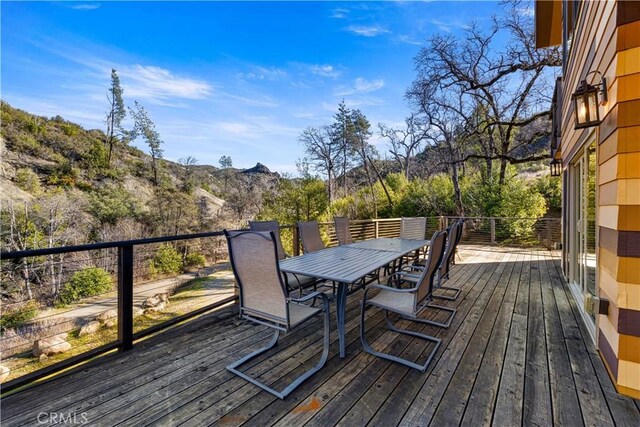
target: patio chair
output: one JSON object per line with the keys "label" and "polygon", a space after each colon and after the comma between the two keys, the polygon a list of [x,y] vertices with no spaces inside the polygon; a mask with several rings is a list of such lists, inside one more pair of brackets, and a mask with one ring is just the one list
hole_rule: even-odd
{"label": "patio chair", "polygon": [[[382,285],[370,285],[365,289],[362,302],[360,336],[364,350],[371,354],[424,372],[436,353],[441,343],[440,339],[432,336],[405,329],[401,329],[392,324],[388,317],[388,312],[399,314],[401,318],[423,324],[428,324],[448,329],[457,311],[453,308],[437,306],[432,304],[433,298],[432,294],[436,273],[444,252],[445,232],[435,232],[432,238],[427,257],[427,266],[416,280],[409,276],[405,279],[415,285],[411,288],[403,289]],[[401,357],[377,351],[372,348],[366,340],[366,332],[364,315],[367,306],[375,306],[385,310],[385,317],[387,328],[395,332],[419,338],[435,343],[434,347],[423,364],[419,364]],[[451,313],[444,323],[417,317],[428,308],[441,310]],[[380,289],[375,296],[368,298],[368,294],[373,289]],[[405,272],[393,273],[405,280],[404,276]]]}
{"label": "patio chair", "polygon": [[[462,220],[458,220],[449,226],[445,234],[448,236],[443,256],[439,267],[434,285],[434,290],[443,290],[445,294],[433,292],[433,298],[449,300],[456,300],[462,289],[451,287],[443,286],[442,283],[449,279],[449,269],[455,255],[457,244],[460,240],[460,236],[462,229]],[[422,271],[425,267],[425,261],[419,261],[404,269],[407,277],[417,277],[416,271]],[[446,294],[446,292],[453,292],[453,294]]]}
{"label": "patio chair", "polygon": [[[427,221],[425,217],[401,217],[401,223],[400,238],[405,239],[421,240],[425,239]],[[417,249],[413,255],[407,255],[401,260],[401,264],[412,259],[419,261],[421,249]]]}
{"label": "patio chair", "polygon": [[460,240],[460,236],[462,231],[462,220],[457,220],[450,228],[450,233],[447,242],[446,248],[439,269],[436,288],[440,290],[453,292],[453,295],[439,294],[434,294],[435,298],[450,300],[456,300],[462,289],[452,287],[442,286],[442,282],[449,279],[450,266],[453,262],[455,256],[457,245]]}
{"label": "patio chair", "polygon": [[[274,232],[233,231],[224,231],[228,243],[230,259],[235,278],[240,290],[239,299],[240,317],[274,329],[274,335],[267,345],[245,356],[225,368],[231,372],[281,399],[283,399],[304,381],[317,372],[325,365],[329,354],[330,334],[329,299],[321,292],[314,292],[301,298],[291,298],[283,281],[278,261],[277,250],[277,241]],[[289,332],[320,313],[324,313],[324,331],[323,350],[319,361],[315,366],[298,377],[281,391],[276,390],[239,370],[240,366],[276,346],[280,331]],[[322,308],[311,307],[302,303],[320,297],[323,303]]]}
{"label": "patio chair", "polygon": [[340,245],[344,245],[348,244],[353,243],[353,239],[350,233],[349,226],[349,219],[346,217],[334,217],[334,222],[336,237]]}
{"label": "patio chair", "polygon": [[426,229],[426,217],[401,217],[401,223],[400,238],[407,239],[413,239],[418,240],[425,239]]}
{"label": "patio chair", "polygon": [[308,253],[318,251],[326,248],[322,240],[320,233],[318,221],[313,221],[309,221],[303,222],[299,221],[297,224],[299,231],[304,253]]}
{"label": "patio chair", "polygon": [[[288,257],[288,256],[283,247],[280,235],[280,227],[278,221],[250,221],[249,226],[251,231],[269,232],[273,232],[275,236],[277,247],[278,260],[282,260]],[[290,273],[283,273],[283,277],[285,280],[285,284],[292,290],[299,289],[299,295],[302,296],[303,289],[313,287],[314,291],[316,290],[316,285],[322,281],[312,277]]]}

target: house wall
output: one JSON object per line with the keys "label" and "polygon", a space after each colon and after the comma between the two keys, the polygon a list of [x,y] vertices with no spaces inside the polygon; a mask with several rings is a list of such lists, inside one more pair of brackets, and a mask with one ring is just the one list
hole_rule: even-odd
{"label": "house wall", "polygon": [[[598,285],[600,297],[610,301],[609,314],[598,317],[598,347],[619,392],[640,398],[640,2],[620,1],[590,1],[583,3],[573,40],[572,50],[564,71],[563,92],[561,154],[564,164],[568,165],[594,132],[598,143],[597,159],[598,163],[598,215]],[[607,79],[608,101],[602,105],[600,112],[603,120],[599,127],[574,131],[574,116],[570,96],[587,73],[595,70],[601,71]],[[599,82],[599,76],[592,76],[588,82]]]}

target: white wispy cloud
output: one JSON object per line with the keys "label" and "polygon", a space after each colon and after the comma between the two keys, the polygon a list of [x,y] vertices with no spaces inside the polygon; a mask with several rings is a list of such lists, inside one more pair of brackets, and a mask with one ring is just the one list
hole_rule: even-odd
{"label": "white wispy cloud", "polygon": [[374,37],[379,35],[384,34],[390,33],[390,31],[382,26],[374,25],[366,26],[368,25],[351,25],[346,27],[345,26],[345,30],[353,33],[360,36],[369,37]]}
{"label": "white wispy cloud", "polygon": [[411,36],[404,34],[399,34],[395,39],[396,41],[412,45],[423,45],[423,42]]}
{"label": "white wispy cloud", "polygon": [[94,2],[90,3],[77,3],[73,2],[75,3],[68,3],[67,2],[66,7],[76,10],[92,10],[97,9],[101,7],[101,4],[99,3]]}
{"label": "white wispy cloud", "polygon": [[272,81],[287,77],[287,72],[281,68],[273,67],[253,66],[252,71],[245,73],[239,73],[238,77],[242,79],[255,80],[267,80]]}
{"label": "white wispy cloud", "polygon": [[339,19],[343,19],[347,17],[349,10],[344,8],[336,8],[331,11],[331,13],[330,17],[332,18]]}
{"label": "white wispy cloud", "polygon": [[338,88],[334,91],[334,96],[346,96],[350,95],[359,94],[369,93],[380,89],[384,87],[384,80],[380,79],[368,80],[362,77],[357,77],[354,81],[352,86],[347,86],[349,87],[342,86]]}
{"label": "white wispy cloud", "polygon": [[309,68],[312,74],[318,75],[324,77],[336,78],[342,73],[333,66],[328,64],[313,64],[309,66]]}
{"label": "white wispy cloud", "polygon": [[205,99],[212,93],[213,89],[211,85],[205,81],[186,77],[177,76],[170,71],[161,67],[140,65],[139,64],[131,66],[121,66],[118,70],[122,83],[123,88],[128,96],[135,98],[146,99],[152,102],[161,103],[165,103],[172,99]]}
{"label": "white wispy cloud", "polygon": [[431,19],[429,24],[436,26],[440,30],[446,32],[450,32],[457,28],[464,29],[468,28],[467,24],[459,20],[455,19],[448,21],[441,20],[435,19]]}

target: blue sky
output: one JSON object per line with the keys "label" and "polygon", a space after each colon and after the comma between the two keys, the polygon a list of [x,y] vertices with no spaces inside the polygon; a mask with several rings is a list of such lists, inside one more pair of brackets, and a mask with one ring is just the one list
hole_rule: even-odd
{"label": "blue sky", "polygon": [[[17,107],[42,116],[60,115],[85,127],[103,129],[111,67],[119,71],[127,106],[136,100],[146,107],[164,141],[165,157],[172,160],[191,155],[202,164],[217,164],[221,155],[230,155],[236,167],[252,167],[258,160],[277,172],[295,172],[295,161],[305,153],[297,140],[303,128],[329,123],[342,98],[350,107],[361,109],[376,128],[379,122],[398,127],[410,112],[403,95],[414,76],[413,59],[426,38],[436,32],[458,32],[470,19],[487,20],[499,10],[496,2],[224,2],[1,2],[2,35],[1,82],[2,99]],[[375,140],[382,150],[384,142]]]}

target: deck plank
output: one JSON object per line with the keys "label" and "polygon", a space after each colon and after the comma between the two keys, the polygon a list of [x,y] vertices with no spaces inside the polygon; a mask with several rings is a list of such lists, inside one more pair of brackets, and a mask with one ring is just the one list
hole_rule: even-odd
{"label": "deck plank", "polygon": [[532,261],[529,265],[530,287],[527,335],[527,349],[525,371],[523,406],[523,421],[528,425],[548,426],[552,424],[551,393],[550,388],[545,333],[544,310],[543,312],[540,278],[538,267],[538,254],[532,254]]}
{"label": "deck plank", "polygon": [[[463,261],[453,267],[449,285],[463,287],[458,301],[440,303],[459,309],[450,330],[421,325],[411,327],[442,338],[442,345],[425,374],[362,352],[359,336],[360,290],[348,298],[346,321],[347,358],[339,358],[335,328],[335,308],[332,303],[332,347],[326,366],[282,401],[226,371],[226,365],[270,338],[267,329],[238,319],[235,308],[222,309],[148,338],[128,352],[108,355],[31,389],[1,398],[2,426],[36,425],[39,411],[86,413],[91,425],[220,425],[225,426],[306,425],[310,426],[405,425],[553,425],[640,425],[638,402],[617,393],[582,320],[579,309],[562,276],[557,254],[547,251],[480,246],[462,246]],[[320,317],[281,338],[277,347],[248,364],[245,370],[279,389],[318,360],[322,336]],[[424,341],[386,331],[383,312],[372,307],[366,314],[368,335],[374,347],[415,360],[423,360],[430,348]],[[427,317],[442,319],[442,313],[428,312]],[[402,327],[410,324],[400,319]]]}
{"label": "deck plank", "polygon": [[400,424],[404,426],[424,425],[430,422],[437,407],[448,387],[450,382],[454,375],[469,343],[472,339],[475,331],[481,319],[487,304],[496,290],[496,285],[508,264],[504,262],[499,262],[496,269],[490,269],[485,281],[485,287],[481,295],[467,315],[431,373],[417,394]]}
{"label": "deck plank", "polygon": [[[436,366],[448,355],[447,351],[452,339],[455,339],[459,327],[468,316],[471,308],[476,302],[487,284],[498,262],[502,259],[503,255],[489,252],[485,257],[481,266],[469,280],[473,285],[469,296],[465,297],[461,304],[466,304],[464,310],[460,309],[460,315],[456,316],[451,328],[444,337],[442,346],[445,350],[440,355],[436,355],[437,359],[433,361],[426,371],[427,377],[414,370],[410,370],[383,403],[370,421],[370,425],[394,425],[398,424],[414,402],[416,396],[424,386],[426,379],[430,378]],[[463,332],[463,338],[467,339],[469,332]]]}
{"label": "deck plank", "polygon": [[539,253],[538,269],[540,276],[544,314],[546,343],[552,400],[553,422],[558,425],[581,425],[583,418],[577,394],[575,381],[566,346],[559,312],[547,269],[544,253]]}
{"label": "deck plank", "polygon": [[[496,347],[494,353],[489,347],[493,333],[498,321],[506,322],[512,314],[512,307],[517,291],[517,287],[509,285],[516,261],[516,255],[510,253],[503,262],[506,266],[498,281],[491,297],[451,380],[434,413],[431,422],[433,426],[459,424],[468,404],[473,404],[476,396],[471,396],[474,384],[483,372],[481,366],[486,356],[492,359],[503,356],[497,354],[500,343],[494,343]],[[486,382],[489,378],[481,378],[482,386],[487,386]],[[491,391],[487,389],[481,394],[488,395]],[[493,364],[495,359],[488,362]],[[498,377],[499,373],[493,376]]]}
{"label": "deck plank", "polygon": [[[514,262],[509,284],[500,308],[473,387],[469,397],[461,424],[470,426],[483,425],[489,425],[491,421],[499,386],[501,373],[502,373],[505,359],[505,353],[508,342],[510,327],[518,294],[522,269],[523,254],[519,254],[512,262]],[[506,365],[510,371],[512,365]]]}
{"label": "deck plank", "polygon": [[528,311],[530,290],[530,273],[531,257],[528,253],[522,261],[519,267],[521,272],[517,297],[512,318],[507,346],[496,403],[494,407],[492,425],[497,427],[506,426],[522,425],[523,402],[526,356]]}

